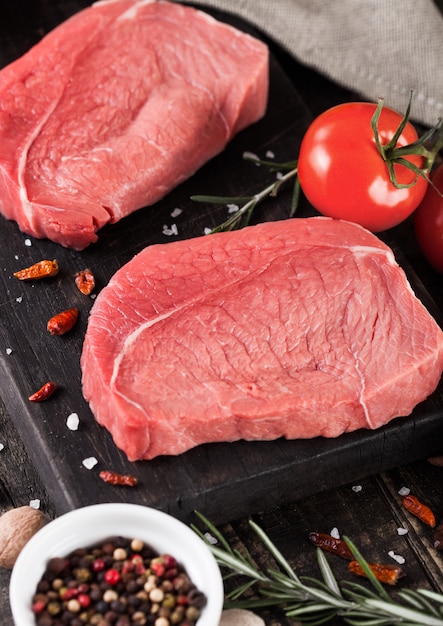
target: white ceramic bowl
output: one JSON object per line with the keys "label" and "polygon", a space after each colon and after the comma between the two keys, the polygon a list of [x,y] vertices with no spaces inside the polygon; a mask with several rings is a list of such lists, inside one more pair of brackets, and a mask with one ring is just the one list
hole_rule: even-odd
{"label": "white ceramic bowl", "polygon": [[218,626],[223,606],[223,584],[220,570],[209,548],[197,534],[182,522],[167,514],[157,510],[139,505],[119,503],[109,503],[89,506],[72,511],[57,518],[46,525],[31,538],[20,554],[12,571],[10,585],[10,602],[13,616],[16,626],[35,626],[35,617],[31,610],[31,598],[44,571],[49,558],[66,556],[74,549],[89,546],[109,536],[116,535],[131,538],[138,538],[149,544],[158,553],[170,553],[184,566],[193,583],[207,596],[207,603],[196,626]]}

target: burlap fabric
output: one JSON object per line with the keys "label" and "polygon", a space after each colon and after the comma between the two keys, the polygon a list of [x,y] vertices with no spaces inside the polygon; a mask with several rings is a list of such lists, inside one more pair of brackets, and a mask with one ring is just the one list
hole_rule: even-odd
{"label": "burlap fabric", "polygon": [[192,0],[193,4],[220,9],[246,19],[289,52],[302,63],[315,69],[336,82],[373,101],[383,96],[386,104],[402,112],[405,110],[410,90],[414,88],[413,119],[431,127],[443,114],[443,16],[432,0]]}

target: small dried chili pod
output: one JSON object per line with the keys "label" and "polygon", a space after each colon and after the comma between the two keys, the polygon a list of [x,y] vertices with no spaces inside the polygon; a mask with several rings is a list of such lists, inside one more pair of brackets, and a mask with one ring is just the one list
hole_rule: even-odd
{"label": "small dried chili pod", "polygon": [[335,554],[343,558],[350,560],[354,558],[350,549],[344,540],[336,538],[326,533],[312,532],[308,535],[310,540],[315,546],[324,550]]}
{"label": "small dried chili pod", "polygon": [[47,330],[53,335],[59,336],[63,335],[73,328],[77,321],[79,313],[79,310],[76,308],[70,308],[59,313],[50,318],[47,324]]}
{"label": "small dried chili pod", "polygon": [[95,286],[95,279],[93,274],[90,269],[86,269],[76,273],[75,278],[75,283],[80,292],[86,295],[90,295],[93,290]]}
{"label": "small dried chili pod", "polygon": [[34,402],[41,402],[47,399],[52,396],[54,392],[57,388],[57,386],[53,381],[48,381],[36,392],[29,396],[29,401]]}
{"label": "small dried chili pod", "polygon": [[137,479],[135,476],[124,474],[120,474],[109,470],[105,470],[100,472],[99,477],[105,482],[112,485],[127,486],[132,487],[137,484]]}
{"label": "small dried chili pod", "polygon": [[436,457],[431,457],[427,459],[430,464],[439,467],[443,467],[443,456],[434,456]]}
{"label": "small dried chili pod", "polygon": [[[380,582],[391,585],[395,585],[401,577],[405,576],[404,571],[398,566],[394,565],[370,564],[367,565],[374,575]],[[348,567],[350,572],[359,576],[366,577],[365,573],[358,561],[354,560],[349,563]]]}
{"label": "small dried chili pod", "polygon": [[405,509],[409,511],[413,515],[432,528],[434,528],[436,524],[435,516],[431,509],[420,501],[417,497],[409,494],[402,498],[402,503]]}
{"label": "small dried chili pod", "polygon": [[18,271],[13,274],[17,279],[25,281],[28,280],[36,280],[44,278],[52,277],[58,274],[59,268],[58,264],[56,260],[43,260],[36,263],[31,266]]}

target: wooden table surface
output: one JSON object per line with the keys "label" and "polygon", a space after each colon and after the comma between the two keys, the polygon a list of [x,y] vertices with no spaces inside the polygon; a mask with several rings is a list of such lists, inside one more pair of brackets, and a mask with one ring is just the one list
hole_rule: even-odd
{"label": "wooden table surface", "polygon": [[[392,550],[405,558],[404,569],[407,575],[400,584],[410,588],[425,587],[443,592],[443,553],[433,548],[432,531],[410,516],[401,506],[398,492],[401,487],[407,487],[433,509],[439,520],[443,515],[443,468],[432,465],[424,458],[399,467],[371,475],[361,480],[347,484],[263,510],[258,507],[252,514],[253,519],[260,524],[299,573],[312,576],[318,576],[314,550],[308,539],[310,531],[329,532],[336,527],[341,534],[350,536],[369,560],[389,562],[388,552]],[[14,415],[9,414],[1,400],[2,392],[9,385],[6,379],[0,382],[0,443],[4,446],[0,453],[0,513],[12,507],[26,505],[32,500],[39,500],[41,509],[52,518],[59,514],[52,497],[33,464],[26,448],[14,425]],[[313,117],[333,104],[354,99],[354,95],[289,59],[276,48],[275,53],[289,75],[297,75],[297,87]],[[437,274],[427,265],[415,243],[410,220],[397,229],[396,236],[402,243],[402,252],[433,299],[439,310],[443,311],[443,277]],[[222,527],[231,539],[249,547],[252,553],[260,557],[260,547],[248,524],[248,518],[231,520]],[[10,571],[0,569],[0,623],[4,626],[12,625],[8,594]],[[297,624],[276,611],[265,616],[267,626],[292,626]],[[333,562],[338,577],[346,575],[341,564]],[[401,525],[407,528],[408,534],[401,536],[396,532]],[[443,455],[443,440],[440,449]]]}

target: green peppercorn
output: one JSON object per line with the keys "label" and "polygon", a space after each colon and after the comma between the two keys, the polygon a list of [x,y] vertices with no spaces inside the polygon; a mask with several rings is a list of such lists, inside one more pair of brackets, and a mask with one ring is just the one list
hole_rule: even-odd
{"label": "green peppercorn", "polygon": [[91,579],[92,575],[90,570],[86,568],[80,568],[75,571],[75,577],[77,581],[82,583],[87,582]]}
{"label": "green peppercorn", "polygon": [[171,593],[166,593],[162,602],[162,606],[166,608],[171,609],[175,607],[176,605],[176,600],[175,596]]}
{"label": "green peppercorn", "polygon": [[179,624],[183,621],[184,617],[184,607],[176,607],[176,608],[171,614],[169,618],[171,623],[172,624],[177,625],[175,624]]}
{"label": "green peppercorn", "polygon": [[188,608],[187,606],[185,613],[186,619],[190,620],[191,621],[197,621],[197,620],[200,616],[200,612],[198,608],[194,606],[189,606]]}
{"label": "green peppercorn", "polygon": [[58,615],[61,611],[62,607],[60,603],[55,601],[50,601],[52,602],[49,602],[46,608],[47,612],[51,615],[54,616]]}

